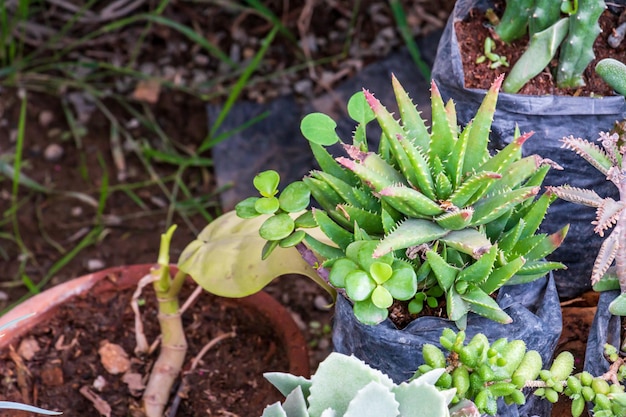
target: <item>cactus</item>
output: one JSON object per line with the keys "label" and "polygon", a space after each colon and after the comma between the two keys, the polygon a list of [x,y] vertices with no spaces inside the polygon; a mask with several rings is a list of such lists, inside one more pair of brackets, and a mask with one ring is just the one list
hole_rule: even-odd
{"label": "cactus", "polygon": [[569,18],[569,29],[568,34],[561,47],[557,72],[557,85],[561,88],[576,88],[584,85],[582,74],[588,65],[594,58],[593,49],[593,45],[595,40],[601,31],[598,21],[600,16],[606,7],[604,0],[578,0],[578,11]]}
{"label": "cactus", "polygon": [[[485,97],[473,121],[461,132],[456,125],[456,115],[453,103],[444,104],[435,83],[431,84],[432,126],[429,132],[406,92],[394,76],[393,85],[400,112],[400,122],[368,91],[356,94],[349,102],[348,112],[358,122],[352,144],[343,144],[347,156],[333,158],[324,147],[339,141],[331,118],[317,113],[305,117],[301,126],[320,167],[302,181],[309,189],[300,191],[307,199],[309,192],[319,205],[292,221],[280,204],[267,221],[275,223],[261,230],[280,228],[280,234],[267,234],[266,256],[273,248],[305,244],[317,254],[323,267],[330,268],[329,282],[353,300],[355,316],[363,323],[376,324],[385,319],[394,300],[405,301],[411,313],[419,313],[425,302],[446,301],[447,316],[463,329],[470,311],[506,324],[512,320],[489,295],[503,286],[531,282],[563,264],[542,260],[560,245],[567,231],[567,226],[551,235],[535,234],[553,198],[549,196],[536,197],[550,164],[536,155],[521,158],[521,146],[533,133],[516,134],[514,141],[492,157],[488,151],[489,134],[502,77],[497,79]],[[384,132],[377,152],[371,151],[364,137],[365,125],[375,119]],[[259,216],[260,200],[275,197],[268,193],[242,201],[236,209],[241,217]],[[332,243],[323,242],[313,237],[313,230],[320,230]]]}
{"label": "cactus", "polygon": [[[438,390],[434,385],[439,378],[444,373],[444,369],[434,370],[411,381],[397,385],[383,373],[370,367],[366,364],[353,356],[348,356],[333,352],[325,360],[321,362],[317,371],[310,379],[283,373],[267,373],[263,375],[287,397],[283,404],[277,403],[267,406],[261,417],[321,417],[325,416],[348,417],[424,417],[428,416],[447,417],[451,415],[447,407],[454,395],[455,390]],[[475,406],[465,401],[462,413],[457,406],[455,416],[471,416],[478,415]]]}
{"label": "cactus", "polygon": [[[503,91],[510,93],[517,93],[525,83],[546,68],[560,47],[559,60],[555,77],[559,88],[576,88],[584,85],[582,74],[594,57],[593,44],[600,32],[599,19],[606,6],[603,0],[574,0],[574,5],[556,0],[522,1],[509,0],[502,18],[495,30],[502,40],[508,43],[528,33],[530,41],[528,48],[513,67],[503,86]],[[566,16],[561,18],[561,12]]]}
{"label": "cactus", "polygon": [[626,95],[626,64],[611,58],[606,58],[599,61],[596,65],[595,70],[599,76],[617,92],[622,95]]}

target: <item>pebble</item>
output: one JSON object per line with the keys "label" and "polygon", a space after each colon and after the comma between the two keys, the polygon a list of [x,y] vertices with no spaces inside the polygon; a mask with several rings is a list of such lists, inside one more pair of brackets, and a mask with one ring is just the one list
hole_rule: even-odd
{"label": "pebble", "polygon": [[55,143],[51,143],[45,148],[44,153],[44,160],[51,162],[57,162],[63,157],[64,153],[64,149],[60,145]]}
{"label": "pebble", "polygon": [[92,385],[94,389],[98,391],[102,391],[104,387],[105,387],[107,383],[105,378],[101,375],[98,375],[94,381]]}
{"label": "pebble", "polygon": [[43,128],[48,127],[53,120],[54,116],[52,112],[48,110],[44,110],[39,113],[39,123]]}
{"label": "pebble", "polygon": [[93,258],[95,259],[88,259],[86,267],[88,271],[94,271],[102,269],[106,266],[105,265],[104,261],[97,259]]}
{"label": "pebble", "polygon": [[331,307],[331,303],[322,295],[317,295],[314,300],[314,304],[315,308],[321,311],[329,311]]}
{"label": "pebble", "polygon": [[302,79],[304,80],[297,81],[293,86],[294,90],[298,93],[307,96],[312,95],[313,89],[313,84],[311,80],[309,79]]}
{"label": "pebble", "polygon": [[22,340],[18,348],[17,352],[24,360],[30,361],[34,357],[37,352],[41,350],[40,346],[34,337],[29,337]]}
{"label": "pebble", "polygon": [[83,213],[83,208],[79,206],[76,206],[72,208],[70,212],[73,217],[78,217],[82,215]]}
{"label": "pebble", "polygon": [[105,369],[112,374],[118,374],[123,373],[130,369],[130,361],[127,354],[120,345],[111,343],[105,340],[101,345],[98,351],[101,358],[101,362]]}
{"label": "pebble", "polygon": [[194,63],[201,66],[205,66],[209,64],[210,61],[208,56],[203,54],[196,54],[193,59]]}

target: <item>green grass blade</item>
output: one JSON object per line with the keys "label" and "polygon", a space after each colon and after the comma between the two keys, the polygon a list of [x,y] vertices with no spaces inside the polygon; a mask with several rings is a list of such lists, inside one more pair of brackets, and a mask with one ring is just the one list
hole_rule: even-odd
{"label": "green grass blade", "polygon": [[390,6],[400,33],[404,40],[411,56],[418,69],[426,81],[431,79],[431,73],[430,68],[422,58],[418,47],[412,36],[401,1],[399,0],[390,0]]}

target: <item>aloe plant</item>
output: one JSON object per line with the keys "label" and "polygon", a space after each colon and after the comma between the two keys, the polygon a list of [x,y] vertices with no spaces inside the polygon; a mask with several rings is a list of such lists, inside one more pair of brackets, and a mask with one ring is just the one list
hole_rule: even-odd
{"label": "aloe plant", "polygon": [[626,240],[626,168],[625,152],[626,121],[617,123],[611,132],[601,132],[598,139],[599,145],[582,138],[567,137],[562,139],[563,146],[574,151],[606,176],[607,180],[612,182],[618,188],[620,197],[618,201],[610,197],[601,197],[593,190],[577,188],[565,185],[548,188],[548,192],[552,193],[562,199],[575,203],[595,208],[597,213],[594,231],[603,238],[608,229],[614,228],[605,239],[600,249],[592,270],[591,282],[596,290],[620,289],[622,294],[609,305],[609,311],[614,315],[626,316],[626,252],[624,248]]}
{"label": "aloe plant", "polygon": [[[512,321],[490,295],[502,286],[531,282],[563,264],[542,260],[560,245],[567,232],[567,226],[551,235],[536,233],[554,196],[545,194],[537,199],[541,184],[551,164],[537,155],[521,157],[522,145],[533,133],[516,134],[514,141],[492,157],[488,152],[489,132],[502,79],[498,78],[488,92],[473,121],[461,130],[457,127],[454,103],[444,104],[435,82],[431,89],[432,126],[429,130],[406,92],[394,76],[393,85],[400,113],[399,121],[367,90],[355,94],[348,103],[348,113],[357,123],[351,143],[342,142],[335,131],[336,123],[328,116],[317,112],[302,119],[301,130],[309,142],[320,169],[313,171],[301,181],[290,184],[279,194],[279,178],[275,172],[263,172],[254,181],[262,196],[248,198],[237,205],[237,214],[242,217],[270,216],[260,228],[261,236],[267,240],[262,256],[268,256],[275,247],[307,246],[318,256],[320,271],[330,269],[328,280],[352,300],[356,317],[363,323],[374,324],[384,321],[394,300],[407,302],[411,313],[420,313],[425,301],[432,305],[445,300],[447,315],[460,329],[465,327],[468,312],[473,312],[503,323]],[[367,124],[377,120],[383,132],[377,151],[372,151],[366,139]],[[335,158],[324,148],[341,141],[347,155]],[[319,208],[311,208],[296,217],[294,213],[303,209],[311,195]],[[310,232],[320,229],[327,241],[322,241]],[[298,201],[293,207],[285,202]]]}
{"label": "aloe plant", "polygon": [[516,93],[532,78],[545,69],[560,49],[555,77],[559,88],[576,88],[584,85],[582,74],[594,57],[593,50],[593,43],[601,31],[598,21],[606,6],[604,0],[575,0],[571,1],[551,0],[507,0],[504,14],[494,29],[503,41],[510,42],[528,34],[530,41],[527,49],[513,67],[503,86],[505,92]]}

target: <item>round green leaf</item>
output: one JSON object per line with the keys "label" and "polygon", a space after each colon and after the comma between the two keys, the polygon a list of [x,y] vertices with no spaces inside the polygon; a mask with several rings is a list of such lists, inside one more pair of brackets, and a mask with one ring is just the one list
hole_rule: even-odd
{"label": "round green leaf", "polygon": [[354,305],[353,311],[357,319],[362,323],[368,325],[374,325],[378,324],[383,321],[388,317],[388,310],[384,308],[380,308],[373,304],[371,300],[369,299],[359,302],[355,302]]}
{"label": "round green leaf", "polygon": [[390,307],[393,303],[393,298],[387,289],[382,286],[377,286],[371,294],[371,298],[374,305],[380,308],[384,308],[385,309]]}
{"label": "round green leaf", "polygon": [[278,185],[280,180],[280,176],[276,171],[272,170],[267,170],[256,175],[253,180],[253,184],[255,188],[259,191],[262,196],[267,197],[273,197],[278,191]]}
{"label": "round green leaf", "polygon": [[393,273],[390,279],[386,281],[383,285],[390,293],[394,299],[401,300],[409,300],[415,296],[417,289],[417,278],[414,270],[410,265],[406,264],[406,266],[398,267],[394,264],[394,268]]}
{"label": "round green leaf", "polygon": [[294,212],[299,212],[306,209],[309,205],[311,193],[309,189],[303,181],[297,181],[288,185],[281,193],[279,197],[280,206],[284,211],[293,213]]}
{"label": "round green leaf", "polygon": [[244,219],[248,219],[256,217],[261,214],[255,209],[255,203],[260,198],[256,197],[250,197],[238,203],[235,207],[235,211],[238,217]]}
{"label": "round green leaf", "polygon": [[368,299],[376,287],[375,283],[365,271],[361,270],[357,270],[348,274],[345,278],[345,287],[347,295],[354,301],[362,301]]}
{"label": "round green leaf", "polygon": [[259,230],[260,236],[267,240],[273,241],[274,240],[280,240],[285,238],[291,234],[294,230],[294,222],[288,214],[282,213],[268,218],[261,226]]}
{"label": "round green leaf", "polygon": [[272,214],[276,212],[279,208],[279,200],[275,197],[263,197],[257,199],[254,204],[254,208],[258,213],[265,214]]}
{"label": "round green leaf", "polygon": [[335,131],[337,125],[333,119],[322,113],[311,113],[303,118],[301,122],[301,131],[305,138],[311,142],[324,146],[329,146],[334,144],[340,140]]}
{"label": "round green leaf", "polygon": [[392,276],[393,270],[391,265],[385,263],[379,262],[373,262],[370,267],[370,274],[375,281],[379,284],[382,284],[388,280]]}
{"label": "round green leaf", "polygon": [[301,243],[304,238],[305,238],[306,234],[303,230],[298,230],[293,233],[279,242],[280,247],[285,248],[296,246],[297,244]]}
{"label": "round green leaf", "polygon": [[345,258],[337,259],[333,264],[329,274],[329,280],[332,285],[338,288],[345,288],[345,277],[349,274],[354,271],[359,270],[359,266],[354,262],[349,259]]}
{"label": "round green leaf", "polygon": [[349,100],[347,106],[348,113],[351,118],[356,121],[362,123],[367,123],[375,119],[375,115],[368,103],[362,91],[361,91],[354,94]]}
{"label": "round green leaf", "polygon": [[408,309],[411,314],[419,314],[423,309],[423,300],[414,299],[410,301],[408,305]]}

